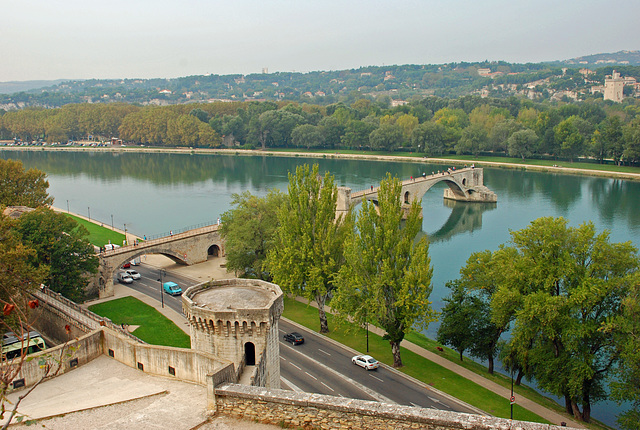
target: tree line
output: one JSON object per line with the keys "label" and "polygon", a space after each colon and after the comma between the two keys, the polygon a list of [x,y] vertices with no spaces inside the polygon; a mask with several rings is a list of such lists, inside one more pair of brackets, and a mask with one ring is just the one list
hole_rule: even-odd
{"label": "tree line", "polygon": [[512,232],[512,241],[495,251],[488,250],[472,254],[456,279],[447,284],[451,292],[440,315],[434,312],[429,299],[433,269],[430,262],[428,240],[415,240],[421,228],[419,202],[413,203],[404,220],[399,179],[388,176],[381,184],[376,205],[365,200],[360,208],[336,219],[335,211],[337,192],[332,176],[305,165],[289,175],[288,195],[273,189],[262,199],[247,193],[234,195],[233,208],[222,215],[221,232],[225,240],[227,268],[241,274],[276,282],[285,292],[317,302],[321,333],[329,331],[325,307],[329,304],[339,320],[374,324],[384,329],[392,350],[395,368],[402,366],[400,344],[408,332],[423,329],[440,317],[438,341],[457,350],[462,361],[464,352],[489,363],[489,372],[493,373],[495,359],[499,359],[506,370],[514,372],[518,385],[523,378],[535,380],[542,389],[564,399],[567,413],[584,422],[589,422],[591,404],[609,397],[617,401],[632,401],[632,407],[618,418],[625,429],[637,429],[639,413],[640,343],[637,335],[639,328],[640,261],[637,250],[630,242],[610,243],[608,231],[597,234],[591,222],[573,229],[564,218],[539,218],[522,230]]}
{"label": "tree line", "polygon": [[112,137],[118,137],[129,143],[159,146],[207,147],[214,148],[225,146],[248,148],[297,148],[301,150],[410,151],[430,156],[454,153],[464,155],[494,154],[520,158],[549,157],[566,159],[589,158],[601,163],[607,161],[637,165],[640,161],[640,102],[631,100],[622,105],[595,100],[578,103],[540,103],[518,98],[500,99],[466,96],[455,99],[428,97],[416,99],[402,106],[390,107],[387,101],[362,98],[349,103],[338,103],[327,106],[279,102],[236,102],[143,107],[129,104],[77,104],[55,109],[27,109],[5,112],[0,117],[0,137],[25,141],[65,142],[69,140],[108,140]]}

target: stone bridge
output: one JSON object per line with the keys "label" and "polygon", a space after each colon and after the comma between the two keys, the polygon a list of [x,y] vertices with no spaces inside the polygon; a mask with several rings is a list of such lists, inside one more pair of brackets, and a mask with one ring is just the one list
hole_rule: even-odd
{"label": "stone bridge", "polygon": [[[458,201],[477,202],[497,202],[497,195],[486,187],[483,183],[483,169],[471,167],[462,169],[444,171],[439,173],[402,181],[402,199],[406,209],[410,207],[411,203],[416,200],[421,201],[425,193],[437,183],[444,182],[449,186],[444,193],[444,198]],[[336,210],[336,216],[346,213],[349,209],[365,200],[369,200],[377,204],[379,187],[372,187],[364,191],[353,192],[347,187],[338,187],[338,198]]]}
{"label": "stone bridge", "polygon": [[99,270],[93,281],[93,288],[98,290],[100,298],[113,296],[113,277],[123,264],[145,254],[160,254],[168,257],[177,263],[185,265],[191,265],[207,261],[209,256],[217,257],[224,255],[224,248],[222,239],[218,231],[219,225],[215,224],[156,239],[141,242],[101,252],[99,256]]}

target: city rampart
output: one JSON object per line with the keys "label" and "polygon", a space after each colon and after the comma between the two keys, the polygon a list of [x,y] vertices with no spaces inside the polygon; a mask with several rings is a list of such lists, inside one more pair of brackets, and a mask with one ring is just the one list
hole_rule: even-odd
{"label": "city rampart", "polygon": [[215,393],[216,414],[290,428],[337,430],[350,429],[354,430],[407,429],[446,430],[559,430],[568,428],[552,425],[527,422],[424,408],[390,404],[324,395],[231,384],[226,384],[216,388]]}
{"label": "city rampart", "polygon": [[237,279],[211,281],[191,287],[182,294],[183,311],[190,325],[191,348],[226,359],[234,363],[237,369],[241,369],[245,366],[264,366],[264,372],[257,375],[258,379],[264,382],[267,387],[276,388],[280,387],[278,328],[278,322],[283,310],[283,294],[278,285],[259,280]]}

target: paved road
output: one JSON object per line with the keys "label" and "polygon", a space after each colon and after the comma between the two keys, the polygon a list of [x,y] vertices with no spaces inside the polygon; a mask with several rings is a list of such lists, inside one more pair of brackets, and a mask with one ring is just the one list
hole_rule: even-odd
{"label": "paved road", "polygon": [[[390,403],[469,413],[475,412],[451,398],[433,390],[424,384],[417,382],[390,368],[383,366],[374,371],[368,371],[352,364],[351,359],[355,352],[338,343],[319,335],[285,319],[281,319],[279,324],[280,332],[280,349],[281,373],[283,388],[288,388],[293,390],[368,400],[375,400]],[[160,293],[160,270],[147,265],[142,264],[133,268],[141,274],[141,279],[128,286],[158,301],[163,296],[164,304],[180,313],[182,312],[181,298]],[[175,282],[185,289],[200,282],[167,271],[162,280]],[[283,341],[282,336],[291,331],[301,332],[305,338],[305,344],[294,346]]]}

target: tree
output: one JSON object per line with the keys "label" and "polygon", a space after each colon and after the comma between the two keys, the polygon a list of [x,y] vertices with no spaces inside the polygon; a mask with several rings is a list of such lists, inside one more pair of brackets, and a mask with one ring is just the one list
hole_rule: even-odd
{"label": "tree", "polygon": [[318,304],[320,325],[320,332],[325,333],[329,331],[327,319],[324,307],[327,299],[335,293],[336,288],[335,277],[344,261],[343,246],[345,237],[351,226],[350,216],[336,218],[337,189],[333,177],[327,172],[323,177],[319,175],[319,167],[316,163],[312,169],[306,164],[297,167],[295,175],[289,172],[289,182],[287,204],[282,206],[278,212],[279,225],[275,237],[274,245],[267,254],[266,266],[271,273],[274,282],[290,293],[300,295]]}
{"label": "tree", "polygon": [[372,131],[369,137],[369,141],[371,149],[375,150],[392,151],[401,145],[403,137],[402,130],[400,127],[394,124],[384,124]]}
{"label": "tree", "polygon": [[455,146],[456,154],[469,154],[478,155],[482,147],[486,147],[486,143],[488,139],[486,131],[480,125],[470,125],[463,130],[459,141]]}
{"label": "tree", "polygon": [[616,379],[611,383],[611,397],[619,404],[627,401],[632,407],[618,416],[617,421],[624,430],[640,430],[640,278],[631,284],[631,290],[628,295],[623,301],[621,314],[602,329],[608,333],[613,334],[616,346],[620,354],[620,363],[615,372]]}
{"label": "tree", "polygon": [[47,208],[42,207],[22,215],[17,221],[16,230],[20,233],[22,242],[36,251],[38,266],[49,266],[49,272],[45,283],[53,290],[60,293],[72,300],[78,301],[84,299],[84,290],[90,275],[97,272],[99,262],[92,245],[85,240],[88,233],[85,227],[79,225],[71,218],[63,214],[58,214]]}
{"label": "tree", "polygon": [[320,148],[324,146],[324,138],[321,127],[307,124],[296,126],[291,133],[291,139],[293,147],[308,148]]}
{"label": "tree", "polygon": [[[493,321],[491,317],[491,302],[494,293],[499,286],[511,282],[503,266],[511,261],[511,256],[507,250],[501,248],[494,253],[487,251],[473,253],[468,259],[466,264],[460,271],[461,277],[450,284],[453,290],[447,305],[447,313],[443,312],[443,318],[442,323],[447,325],[449,339],[466,336],[464,347],[470,351],[470,355],[488,362],[488,372],[493,375],[494,367],[494,360],[497,354],[499,339],[510,323],[510,318]],[[466,322],[460,321],[457,312],[461,313],[466,316]]]}
{"label": "tree", "polygon": [[411,140],[412,146],[420,151],[422,151],[429,156],[440,155],[445,151],[444,138],[445,130],[443,125],[431,122],[425,122],[414,129],[412,135]]}
{"label": "tree", "polygon": [[560,148],[563,154],[572,160],[578,155],[582,154],[585,138],[578,127],[578,122],[583,120],[576,116],[572,116],[560,122],[554,129],[555,139],[560,143]]}
{"label": "tree", "polygon": [[538,139],[538,138],[534,131],[529,129],[518,131],[510,136],[507,143],[508,145],[508,152],[511,157],[520,157],[524,162],[526,157],[530,157],[534,153],[535,145]]}
{"label": "tree", "polygon": [[568,227],[565,219],[548,217],[534,220],[529,227],[512,233],[514,254],[511,262],[502,266],[504,271],[511,272],[511,282],[500,284],[492,298],[492,318],[498,322],[506,315],[512,315],[514,323],[509,347],[531,370],[540,387],[555,395],[564,397],[567,411],[577,419],[589,422],[591,403],[605,398],[604,384],[618,358],[611,334],[600,330],[606,322],[620,315],[622,301],[630,287],[637,280],[638,262],[637,250],[629,243],[610,243],[608,231],[596,235],[593,223],[587,223],[575,228]]}
{"label": "tree", "polygon": [[53,202],[53,198],[48,195],[47,190],[49,185],[46,179],[46,174],[36,169],[30,169],[25,171],[21,161],[7,160],[0,159],[0,206],[27,206],[33,208],[45,205],[49,205]]}
{"label": "tree", "polygon": [[285,204],[285,196],[277,190],[270,190],[266,197],[253,196],[249,191],[239,194],[232,194],[234,208],[223,214],[220,232],[225,242],[226,265],[229,270],[239,271],[250,277],[254,277],[265,280],[270,280],[269,272],[264,272],[263,268],[267,253],[271,246],[278,224],[277,210]]}
{"label": "tree", "polygon": [[[345,264],[340,271],[338,279],[339,286],[332,301],[332,308],[344,318],[351,318],[359,323],[373,322],[385,330],[384,338],[389,341],[394,358],[394,367],[402,367],[400,344],[406,334],[414,329],[426,328],[430,322],[435,320],[429,297],[432,290],[432,269],[428,252],[428,243],[424,237],[415,241],[422,224],[420,203],[414,200],[407,214],[402,206],[400,181],[388,175],[381,183],[378,193],[378,207],[372,202],[364,201],[356,223],[356,230],[350,232],[345,244]],[[408,218],[403,224],[403,217],[406,213]]]}
{"label": "tree", "polygon": [[463,361],[463,353],[472,346],[473,337],[469,330],[470,325],[475,321],[478,315],[473,301],[459,282],[453,282],[446,283],[446,287],[452,290],[450,295],[444,298],[445,304],[441,312],[441,324],[438,329],[437,336],[438,342],[452,347],[459,353],[460,361]]}

